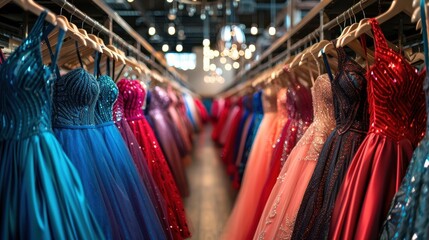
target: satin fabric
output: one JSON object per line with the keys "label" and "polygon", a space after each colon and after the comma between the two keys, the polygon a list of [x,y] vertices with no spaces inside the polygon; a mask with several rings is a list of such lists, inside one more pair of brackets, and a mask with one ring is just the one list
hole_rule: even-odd
{"label": "satin fabric", "polygon": [[329,233],[329,239],[376,239],[389,209],[389,204],[399,187],[411,157],[414,148],[420,140],[424,131],[424,121],[421,115],[424,108],[424,94],[422,86],[422,80],[418,75],[416,71],[401,55],[390,49],[376,19],[370,19],[375,41],[375,58],[378,59],[369,69],[367,73],[368,89],[368,97],[370,116],[370,127],[369,132],[353,159],[337,197],[332,217]]}
{"label": "satin fabric", "polygon": [[258,200],[257,196],[259,196],[263,189],[263,186],[267,177],[269,163],[268,159],[271,159],[273,141],[277,138],[277,132],[276,123],[277,119],[276,104],[276,94],[274,94],[272,89],[267,89],[263,94],[264,111],[267,111],[262,120],[249,156],[248,164],[246,169],[241,187],[232,212],[225,226],[226,226],[220,239],[245,239],[252,225],[255,211],[257,206]]}

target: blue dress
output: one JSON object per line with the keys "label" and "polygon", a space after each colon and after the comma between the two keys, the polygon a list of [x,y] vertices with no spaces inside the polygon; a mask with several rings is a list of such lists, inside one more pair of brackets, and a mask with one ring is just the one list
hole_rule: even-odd
{"label": "blue dress", "polygon": [[[165,207],[165,201],[158,202],[158,198],[157,193],[153,192],[149,194],[148,190],[142,181],[133,162],[132,157],[118,129],[113,121],[112,108],[118,96],[118,88],[112,79],[106,75],[102,75],[97,78],[100,89],[100,93],[96,103],[95,114],[95,121],[96,127],[103,137],[110,153],[112,157],[113,166],[119,173],[122,178],[125,185],[125,189],[128,195],[135,213],[141,229],[148,228],[144,232],[147,237],[152,236],[149,233],[151,229],[157,230],[161,221],[165,234],[170,235],[169,239],[173,239],[167,218],[167,213]],[[152,194],[153,198],[150,197]]]}
{"label": "blue dress", "polygon": [[0,208],[2,213],[0,217],[0,239],[104,239],[103,234],[89,208],[80,177],[78,172],[64,152],[54,135],[51,127],[52,85],[55,80],[55,65],[64,35],[64,31],[60,30],[55,54],[51,54],[51,67],[43,66],[40,49],[42,39],[46,39],[53,26],[45,24],[46,12],[43,12],[37,20],[30,34],[7,60],[0,67],[0,201]]}
{"label": "blue dress", "polygon": [[126,186],[120,173],[116,168],[115,163],[109,150],[112,146],[107,146],[103,137],[95,126],[95,108],[100,91],[98,83],[94,76],[82,69],[78,68],[57,79],[54,88],[54,106],[53,119],[54,131],[64,150],[76,166],[81,176],[85,193],[88,197],[90,206],[107,238],[112,239],[166,239],[162,227],[157,218],[151,220],[154,222],[150,225],[140,221],[142,218],[139,211],[134,212],[132,201],[133,197],[128,195]]}

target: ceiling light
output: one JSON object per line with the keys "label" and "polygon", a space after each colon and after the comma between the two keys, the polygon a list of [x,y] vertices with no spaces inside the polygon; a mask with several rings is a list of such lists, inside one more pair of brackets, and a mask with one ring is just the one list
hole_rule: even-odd
{"label": "ceiling light", "polygon": [[225,63],[225,70],[230,71],[232,68],[231,64],[227,63],[226,65]]}
{"label": "ceiling light", "polygon": [[168,52],[169,48],[168,44],[163,44],[162,47],[162,51],[164,52]]}
{"label": "ceiling light", "polygon": [[175,27],[174,24],[170,24],[168,28],[168,34],[170,35],[174,35],[176,30],[175,31]]}
{"label": "ceiling light", "polygon": [[131,3],[135,1],[133,0],[127,0],[127,2]]}
{"label": "ceiling light", "polygon": [[250,49],[246,49],[245,52],[245,56],[244,54],[245,59],[250,59],[252,56],[252,51],[251,53]]}
{"label": "ceiling light", "polygon": [[202,12],[200,16],[201,21],[202,20],[205,20],[206,19],[206,15],[205,12]]}
{"label": "ceiling light", "polygon": [[222,57],[219,59],[220,63],[225,64],[227,60],[226,59],[225,57]]}
{"label": "ceiling light", "polygon": [[218,57],[219,55],[219,51],[217,50],[215,50],[213,51],[214,57]]}
{"label": "ceiling light", "polygon": [[211,71],[215,71],[216,69],[216,65],[214,64],[210,64],[210,69]]}
{"label": "ceiling light", "polygon": [[238,62],[234,62],[232,66],[233,66],[234,69],[238,69],[240,65]]}
{"label": "ceiling light", "polygon": [[172,0],[165,0],[169,3],[172,3],[174,1]]}
{"label": "ceiling light", "polygon": [[253,52],[257,49],[256,48],[254,44],[250,44],[249,46],[249,50],[252,52]]}
{"label": "ceiling light", "polygon": [[253,24],[251,27],[250,31],[252,35],[257,35],[258,33],[258,29],[256,24]]}
{"label": "ceiling light", "polygon": [[206,39],[203,40],[203,46],[209,46],[210,44],[210,40],[206,38]]}
{"label": "ceiling light", "polygon": [[148,31],[149,35],[153,36],[154,35],[156,34],[156,30],[155,27],[151,26],[152,27],[149,27]]}
{"label": "ceiling light", "polygon": [[178,52],[182,52],[183,51],[183,47],[182,44],[178,43],[176,46],[176,51]]}
{"label": "ceiling light", "polygon": [[276,33],[276,28],[274,26],[270,26],[268,31],[269,35],[274,36]]}
{"label": "ceiling light", "polygon": [[240,56],[244,56],[244,54],[245,54],[243,50],[240,50],[239,53]]}

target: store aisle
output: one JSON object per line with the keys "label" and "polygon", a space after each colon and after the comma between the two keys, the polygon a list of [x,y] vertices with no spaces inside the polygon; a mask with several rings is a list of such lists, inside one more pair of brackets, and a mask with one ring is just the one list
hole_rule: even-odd
{"label": "store aisle", "polygon": [[191,227],[193,237],[190,239],[197,240],[215,240],[219,239],[222,230],[231,210],[235,195],[227,176],[224,167],[219,158],[219,151],[210,139],[211,126],[206,126],[194,139],[194,150],[192,156],[192,162],[187,169],[187,173],[190,184],[191,194],[185,201],[185,207]]}

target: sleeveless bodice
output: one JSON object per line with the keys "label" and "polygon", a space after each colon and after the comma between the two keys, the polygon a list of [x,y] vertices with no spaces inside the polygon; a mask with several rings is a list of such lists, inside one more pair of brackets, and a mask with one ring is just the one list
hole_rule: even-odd
{"label": "sleeveless bodice", "polygon": [[263,112],[267,113],[268,112],[277,112],[277,95],[272,86],[271,88],[269,88],[265,89],[262,95],[262,98]]}
{"label": "sleeveless bodice", "polygon": [[119,98],[122,102],[123,112],[126,118],[143,117],[143,112],[142,108],[144,103],[145,94],[145,90],[139,82],[135,80],[121,79],[117,84],[121,97]]}
{"label": "sleeveless bodice", "polygon": [[262,96],[262,91],[257,91],[253,96],[252,102],[253,112],[256,114],[263,114]]}
{"label": "sleeveless bodice", "polygon": [[316,80],[313,87],[312,86],[311,91],[313,98],[313,114],[314,116],[313,125],[315,125],[317,130],[324,131],[328,131],[332,129],[332,123],[335,123],[335,119],[334,112],[332,91],[331,84],[329,78],[327,74],[321,74]]}
{"label": "sleeveless bodice", "polygon": [[351,129],[366,132],[368,129],[369,122],[367,97],[367,93],[366,89],[367,87],[365,75],[366,71],[358,64],[347,56],[346,55],[343,48],[337,48],[338,58],[338,73],[331,81],[332,90],[334,95],[333,101],[337,132],[341,134]]}
{"label": "sleeveless bodice", "polygon": [[424,103],[424,95],[422,89],[422,80],[415,69],[399,54],[389,48],[376,19],[371,19],[370,22],[374,33],[375,47],[375,59],[367,74],[368,86],[368,98],[370,113],[370,128],[369,132],[388,136],[394,140],[409,139],[415,146],[421,137],[421,133],[418,132],[423,120],[419,113]]}
{"label": "sleeveless bodice", "polygon": [[107,122],[112,121],[113,117],[112,116],[112,109],[115,102],[118,96],[118,88],[110,76],[106,75],[102,75],[96,80],[98,80],[100,91],[100,93],[96,103],[95,114],[95,124],[101,124]]}
{"label": "sleeveless bodice", "polygon": [[171,99],[169,98],[168,94],[165,90],[158,86],[155,86],[152,92],[151,99],[150,110],[156,110],[154,109],[160,110],[167,109],[171,103]]}
{"label": "sleeveless bodice", "polygon": [[98,96],[100,91],[99,86],[95,77],[82,68],[78,68],[69,72],[61,77],[55,82],[53,100],[54,98],[53,113],[53,123],[54,127],[68,126],[91,125],[95,125],[95,108]]}
{"label": "sleeveless bodice", "polygon": [[46,30],[44,26],[44,19],[47,12],[43,12],[36,22],[32,30],[28,36],[18,48],[0,66],[0,140],[11,139],[22,139],[36,134],[40,132],[51,130],[51,107],[52,101],[51,97],[52,91],[52,85],[56,77],[52,67],[48,67],[43,64],[40,47],[42,38]]}

